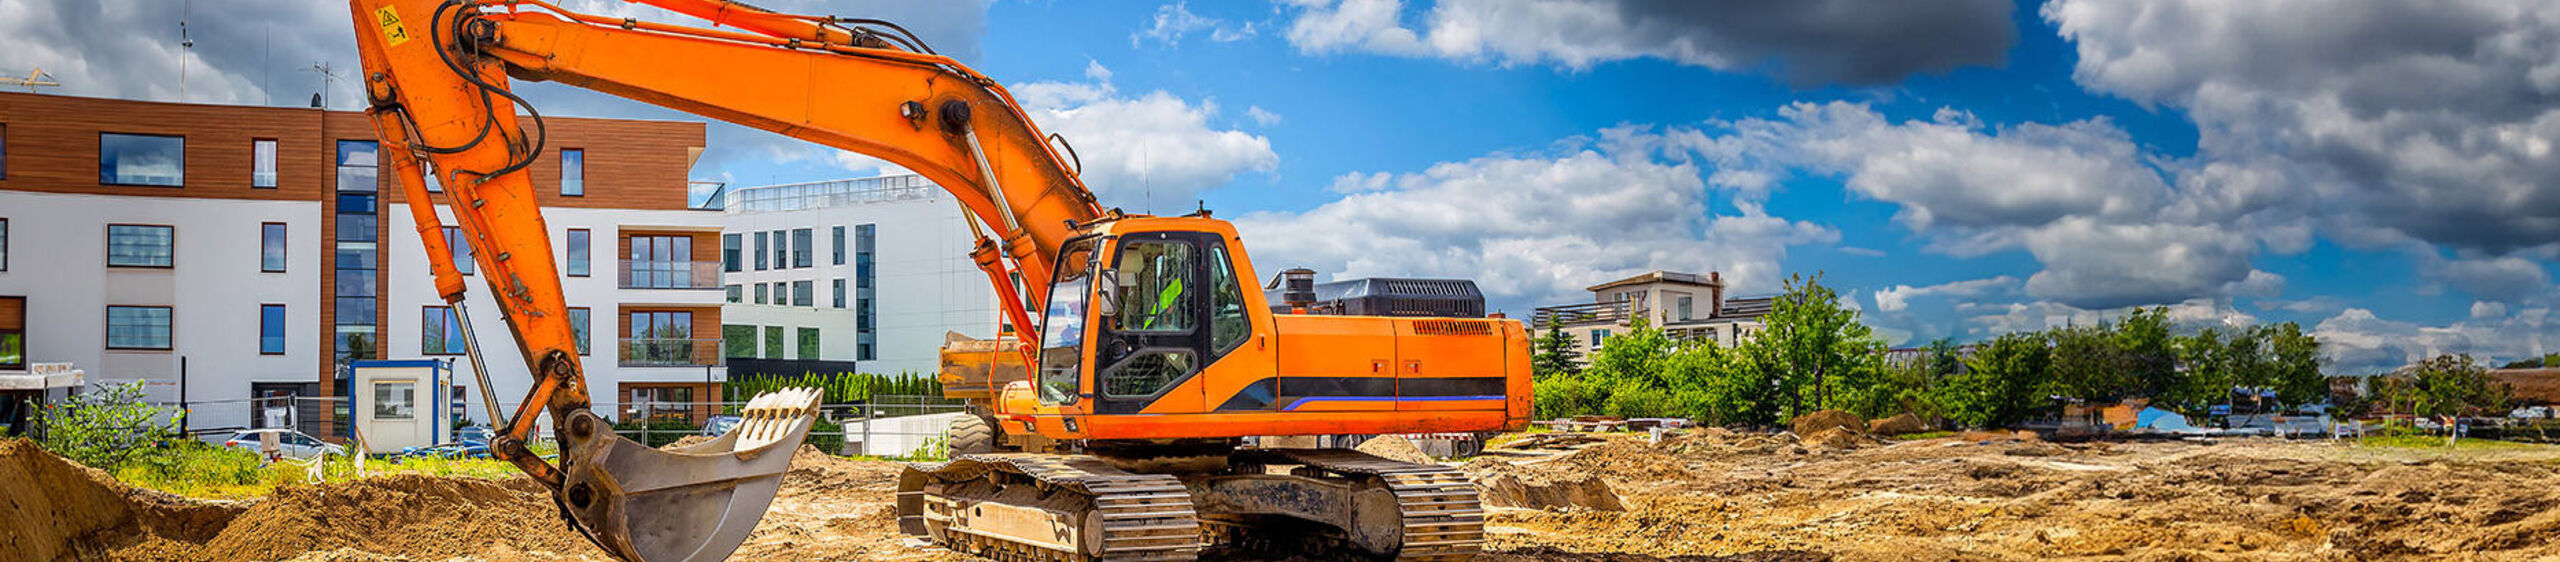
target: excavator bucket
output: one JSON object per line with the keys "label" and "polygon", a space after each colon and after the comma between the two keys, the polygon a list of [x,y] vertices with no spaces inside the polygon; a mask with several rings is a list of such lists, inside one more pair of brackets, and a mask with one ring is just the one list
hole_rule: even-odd
{"label": "excavator bucket", "polygon": [[604,420],[582,410],[574,415],[562,437],[564,480],[558,501],[591,539],[614,556],[630,562],[716,562],[724,559],[748,537],[774,498],[792,456],[814,424],[820,393],[817,389],[792,389],[758,395],[745,406],[740,425],[720,437],[691,446],[658,450],[613,434]]}

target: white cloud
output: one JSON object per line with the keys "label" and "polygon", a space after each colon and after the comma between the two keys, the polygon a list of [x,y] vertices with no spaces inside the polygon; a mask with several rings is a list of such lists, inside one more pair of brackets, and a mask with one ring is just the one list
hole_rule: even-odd
{"label": "white cloud", "polygon": [[2321,343],[2332,373],[2380,373],[2440,354],[2469,354],[2493,364],[2560,351],[2560,319],[2547,307],[2522,308],[2511,312],[2502,304],[2475,305],[2470,318],[2438,327],[2385,319],[2364,308],[2348,308],[2321,322],[2311,332]]}
{"label": "white cloud", "polygon": [[1964,258],[2023,248],[2044,266],[2024,283],[2028,294],[2077,307],[2099,309],[2230,296],[2237,290],[2260,296],[2282,281],[2248,265],[2266,238],[2244,224],[2199,221],[2174,210],[2186,194],[2172,185],[2128,135],[2103,118],[2052,125],[2031,123],[1990,128],[1963,111],[1943,110],[1929,120],[1891,121],[1864,104],[1835,102],[1826,104],[1797,103],[1780,109],[1776,118],[1745,119],[1723,124],[1722,130],[1679,136],[1671,144],[1691,149],[1718,165],[1715,182],[1745,192],[1767,191],[1777,180],[1802,172],[1842,177],[1850,193],[1897,205],[1896,222],[1924,236],[1930,250]]}
{"label": "white cloud", "polygon": [[1648,58],[1732,71],[1774,71],[1801,85],[1832,83],[1887,84],[1914,73],[1942,71],[1963,65],[1998,64],[2017,35],[2006,0],[1947,0],[1899,2],[1698,0],[1678,2],[1625,0],[1440,0],[1422,16],[1419,29],[1405,27],[1402,0],[1306,0],[1288,2],[1297,11],[1285,34],[1294,47],[1308,53],[1357,52],[1517,64],[1551,64],[1576,70],[1611,61]]}
{"label": "white cloud", "polygon": [[1937,295],[1956,297],[1968,297],[1981,295],[1994,291],[2011,289],[2017,287],[2018,281],[2015,277],[2005,275],[1991,278],[1956,281],[1934,285],[1916,287],[1908,285],[1898,285],[1877,291],[1874,296],[1878,311],[1886,312],[1898,312],[1908,309],[1908,299]]}
{"label": "white cloud", "polygon": [[2560,239],[2560,167],[2550,149],[2560,134],[2560,12],[2560,3],[2466,0],[2415,3],[2303,0],[2058,0],[2041,11],[2077,49],[2076,80],[2092,89],[2181,110],[2197,123],[2201,156],[2212,163],[2193,177],[2211,210],[2283,213],[2316,218],[2324,232],[2346,243],[2371,247],[2415,240],[2495,255]]}
{"label": "white cloud", "polygon": [[1233,42],[1253,37],[1258,33],[1251,21],[1233,25],[1222,19],[1202,16],[1188,10],[1186,1],[1160,6],[1153,15],[1148,26],[1131,35],[1131,45],[1138,48],[1144,40],[1154,40],[1160,45],[1170,47],[1177,46],[1185,36],[1206,30],[1213,42]]}
{"label": "white cloud", "polygon": [[[1303,212],[1255,212],[1236,219],[1266,273],[1302,265],[1338,278],[1381,276],[1437,276],[1475,279],[1494,306],[1522,314],[1531,306],[1586,300],[1585,285],[1657,269],[1694,272],[1721,271],[1737,290],[1775,292],[1782,277],[1780,262],[1790,245],[1836,242],[1837,232],[1820,225],[1771,216],[1757,203],[1736,199],[1730,212],[1711,212],[1708,187],[1695,163],[1661,158],[1660,152],[1612,150],[1607,144],[1571,143],[1545,155],[1494,155],[1433,165],[1419,172],[1345,175],[1335,185],[1356,184],[1353,194]],[[1621,130],[1615,135],[1654,138],[1657,132]]]}
{"label": "white cloud", "polygon": [[1011,91],[1043,130],[1062,135],[1072,144],[1083,165],[1083,180],[1105,204],[1137,211],[1189,209],[1198,193],[1225,184],[1246,172],[1276,172],[1279,161],[1267,138],[1240,131],[1213,128],[1209,119],[1219,111],[1213,100],[1194,103],[1159,89],[1136,97],[1123,96],[1108,80],[1111,70],[1094,61],[1087,68],[1088,83],[1040,82],[1018,85]]}
{"label": "white cloud", "polygon": [[1247,111],[1247,116],[1258,125],[1267,127],[1279,124],[1283,119],[1281,115],[1272,112],[1258,106],[1248,106]]}
{"label": "white cloud", "polygon": [[1841,246],[1836,249],[1842,253],[1865,257],[1883,257],[1888,254],[1881,250],[1855,246]]}

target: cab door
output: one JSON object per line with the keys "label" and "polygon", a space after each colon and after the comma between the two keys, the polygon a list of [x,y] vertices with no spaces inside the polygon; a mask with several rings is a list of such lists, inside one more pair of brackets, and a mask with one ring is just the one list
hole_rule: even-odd
{"label": "cab door", "polygon": [[1109,309],[1097,311],[1100,327],[1093,349],[1096,372],[1095,414],[1133,414],[1152,409],[1155,413],[1196,412],[1203,398],[1200,385],[1190,384],[1211,357],[1208,347],[1207,275],[1202,254],[1208,239],[1204,234],[1186,232],[1147,232],[1122,235],[1100,281],[1111,294]]}

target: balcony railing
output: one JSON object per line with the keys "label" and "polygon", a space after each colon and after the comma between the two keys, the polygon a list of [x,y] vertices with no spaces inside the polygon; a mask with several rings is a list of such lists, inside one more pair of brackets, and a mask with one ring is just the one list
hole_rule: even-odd
{"label": "balcony railing", "polygon": [[1641,312],[1630,302],[1596,302],[1579,304],[1542,307],[1535,310],[1530,327],[1534,329],[1544,329],[1554,325],[1574,326],[1607,323],[1613,324],[1625,322]]}
{"label": "balcony railing", "polygon": [[619,263],[619,287],[627,289],[721,289],[721,263],[717,261],[662,261],[621,259]]}
{"label": "balcony railing", "polygon": [[629,367],[683,367],[724,366],[723,339],[645,338],[621,338],[619,342],[619,365]]}

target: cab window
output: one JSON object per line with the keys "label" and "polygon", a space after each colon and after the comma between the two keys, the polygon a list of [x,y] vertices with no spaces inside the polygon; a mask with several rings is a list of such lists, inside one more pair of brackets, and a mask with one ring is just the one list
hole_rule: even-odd
{"label": "cab window", "polygon": [[1122,246],[1114,266],[1120,278],[1116,284],[1121,311],[1114,318],[1113,330],[1125,333],[1172,333],[1188,331],[1193,328],[1198,288],[1193,276],[1195,254],[1191,243],[1171,240],[1132,241]]}
{"label": "cab window", "polygon": [[1243,342],[1250,334],[1251,328],[1240,283],[1231,259],[1222,242],[1211,242],[1208,246],[1208,271],[1211,287],[1210,331],[1211,335],[1209,348],[1213,354],[1222,355]]}

